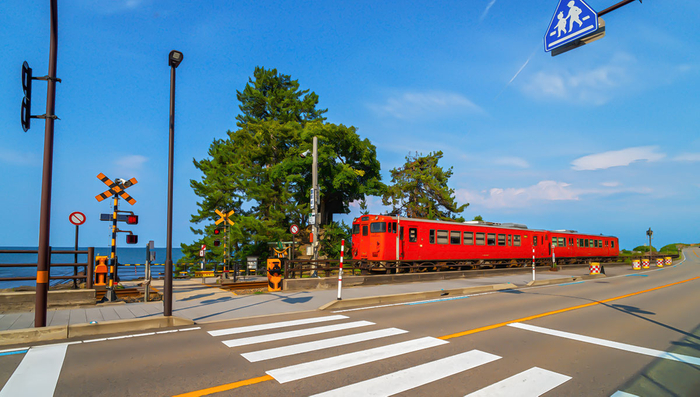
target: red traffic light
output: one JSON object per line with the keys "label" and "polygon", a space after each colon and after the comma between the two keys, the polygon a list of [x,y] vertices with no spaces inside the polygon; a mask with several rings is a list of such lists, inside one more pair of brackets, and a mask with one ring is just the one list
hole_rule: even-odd
{"label": "red traffic light", "polygon": [[214,246],[216,246],[216,247],[220,246],[220,240],[215,240],[214,242]]}
{"label": "red traffic light", "polygon": [[126,223],[129,224],[138,224],[138,216],[136,215],[128,215],[127,218]]}
{"label": "red traffic light", "polygon": [[130,234],[126,236],[126,243],[129,244],[137,244],[138,242],[138,236],[136,235]]}
{"label": "red traffic light", "polygon": [[221,232],[221,230],[219,229],[215,229],[214,231],[214,235],[219,235]]}

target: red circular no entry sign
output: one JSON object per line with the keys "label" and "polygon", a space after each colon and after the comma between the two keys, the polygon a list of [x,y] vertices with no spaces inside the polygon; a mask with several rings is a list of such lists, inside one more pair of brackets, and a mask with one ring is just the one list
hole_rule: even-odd
{"label": "red circular no entry sign", "polygon": [[74,212],[69,215],[69,221],[73,224],[77,226],[82,225],[86,220],[86,216],[81,212]]}
{"label": "red circular no entry sign", "polygon": [[290,232],[295,235],[299,232],[299,228],[298,225],[294,224],[290,226]]}

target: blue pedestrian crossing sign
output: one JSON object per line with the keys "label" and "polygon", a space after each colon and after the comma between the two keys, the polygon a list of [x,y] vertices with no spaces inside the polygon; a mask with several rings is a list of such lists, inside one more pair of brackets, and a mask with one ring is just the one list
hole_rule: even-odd
{"label": "blue pedestrian crossing sign", "polygon": [[560,0],[551,21],[544,38],[545,51],[548,52],[594,32],[598,29],[598,15],[591,7],[582,0]]}

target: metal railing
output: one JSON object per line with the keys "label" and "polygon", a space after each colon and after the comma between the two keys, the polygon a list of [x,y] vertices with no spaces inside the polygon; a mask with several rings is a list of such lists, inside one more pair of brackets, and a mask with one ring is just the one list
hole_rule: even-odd
{"label": "metal railing", "polygon": [[[50,256],[54,254],[72,254],[76,255],[83,254],[87,254],[87,259],[86,263],[51,263],[49,267],[84,267],[85,271],[81,274],[54,276],[49,275],[49,280],[86,280],[86,289],[93,289],[94,273],[94,266],[95,260],[94,247],[90,247],[85,250],[54,250],[49,246]],[[0,282],[5,281],[36,281],[36,275],[32,276],[10,277],[0,277]],[[38,250],[27,250],[12,249],[8,250],[0,250],[0,254],[38,254]],[[37,263],[0,263],[0,268],[25,267],[37,267]]]}

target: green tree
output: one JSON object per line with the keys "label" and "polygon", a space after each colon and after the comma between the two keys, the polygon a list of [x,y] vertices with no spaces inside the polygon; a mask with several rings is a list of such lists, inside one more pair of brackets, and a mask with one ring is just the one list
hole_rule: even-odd
{"label": "green tree", "polygon": [[482,216],[480,215],[478,215],[474,217],[473,221],[478,221],[482,222],[484,221]]}
{"label": "green tree", "polygon": [[[237,92],[241,113],[237,118],[237,130],[227,132],[227,139],[216,139],[211,145],[206,159],[194,160],[194,166],[203,173],[201,180],[191,180],[190,185],[200,199],[198,212],[190,217],[193,224],[215,221],[218,217],[214,211],[236,211],[231,218],[235,224],[229,228],[229,245],[239,259],[252,254],[267,256],[269,241],[291,241],[289,227],[293,222],[305,228],[310,212],[309,198],[311,185],[312,158],[300,158],[300,153],[311,149],[313,136],[318,137],[318,160],[321,225],[332,222],[332,213],[349,213],[349,202],[365,199],[365,195],[378,195],[384,187],[379,173],[380,165],[376,158],[376,148],[366,139],[361,139],[354,128],[326,122],[322,115],[327,110],[317,110],[318,97],[315,93],[299,89],[299,83],[273,69],[256,68],[254,74],[242,92]],[[201,239],[181,248],[188,259],[197,254],[200,244],[212,240],[213,226],[207,223],[203,228],[191,228]],[[308,238],[308,231],[302,231],[302,239]]]}
{"label": "green tree", "polygon": [[454,195],[454,189],[448,188],[448,181],[452,174],[452,168],[445,170],[437,164],[444,154],[439,151],[425,156],[417,154],[413,155],[409,154],[406,158],[406,163],[401,167],[390,170],[392,185],[388,186],[382,197],[382,204],[392,206],[392,213],[416,218],[465,221],[462,217],[457,216],[470,204],[457,205]]}

